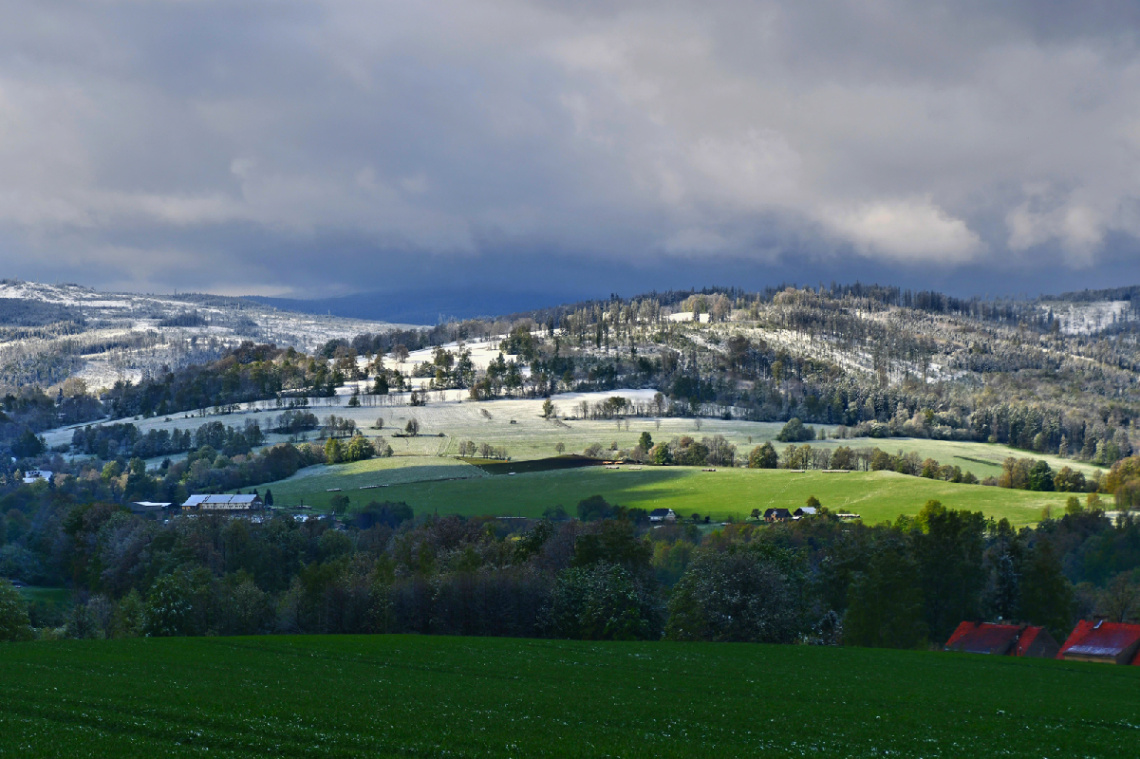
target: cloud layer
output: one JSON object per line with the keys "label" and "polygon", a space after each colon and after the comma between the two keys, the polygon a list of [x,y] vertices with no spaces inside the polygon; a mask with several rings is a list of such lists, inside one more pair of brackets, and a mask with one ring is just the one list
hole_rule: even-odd
{"label": "cloud layer", "polygon": [[411,285],[511,267],[542,255],[552,282],[584,282],[620,259],[630,277],[663,264],[689,276],[704,263],[722,272],[770,269],[808,279],[817,272],[925,271],[941,277],[1000,263],[1014,277],[1046,265],[1081,275],[1128,263],[1140,232],[1140,11],[1135,3],[1089,0],[1080,3],[884,0],[606,3],[509,0],[443,0],[419,3],[377,0],[61,0],[52,3],[0,0],[0,262],[15,276],[122,287],[320,294]]}

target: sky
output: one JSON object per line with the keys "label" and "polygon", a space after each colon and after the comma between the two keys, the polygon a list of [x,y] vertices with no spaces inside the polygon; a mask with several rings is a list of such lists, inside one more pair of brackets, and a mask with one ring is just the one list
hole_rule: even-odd
{"label": "sky", "polygon": [[672,288],[870,281],[970,295],[1031,294],[1140,283],[1140,3],[1111,0],[860,0],[599,2],[595,0],[0,0],[0,269],[9,277],[144,292],[191,291],[310,298],[365,292],[475,291],[490,305],[511,292],[566,299]]}

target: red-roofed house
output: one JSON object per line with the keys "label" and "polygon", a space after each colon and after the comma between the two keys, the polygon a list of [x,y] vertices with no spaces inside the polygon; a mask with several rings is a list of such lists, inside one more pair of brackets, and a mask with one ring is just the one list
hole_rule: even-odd
{"label": "red-roofed house", "polygon": [[1061,648],[1056,658],[1070,660],[1140,665],[1140,625],[1135,624],[1113,623],[1103,621],[1093,622],[1082,619]]}
{"label": "red-roofed house", "polygon": [[1045,658],[1052,658],[1057,654],[1059,646],[1049,633],[1041,627],[1025,625],[999,624],[964,621],[958,627],[946,643],[945,650],[981,654],[1023,656]]}

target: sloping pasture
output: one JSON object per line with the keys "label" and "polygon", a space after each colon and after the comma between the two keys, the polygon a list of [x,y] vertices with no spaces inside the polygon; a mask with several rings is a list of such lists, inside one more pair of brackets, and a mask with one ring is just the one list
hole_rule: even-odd
{"label": "sloping pasture", "polygon": [[[435,477],[401,484],[394,482],[380,491],[344,492],[350,499],[350,511],[372,500],[405,501],[418,513],[540,517],[546,508],[561,505],[573,516],[576,503],[592,495],[603,495],[609,502],[648,510],[667,506],[685,518],[695,513],[717,520],[746,520],[753,509],[780,507],[796,509],[812,495],[833,511],[855,512],[868,522],[892,521],[901,514],[915,515],[928,500],[937,499],[949,508],[980,511],[995,519],[1007,518],[1018,527],[1038,522],[1045,507],[1061,512],[1068,494],[1032,492],[943,482],[885,472],[826,473],[815,471],[720,469],[714,473],[688,467],[643,467],[635,470],[627,466],[615,470],[598,467],[559,471],[527,472],[454,481]],[[318,487],[310,485],[307,477],[270,484],[278,503],[282,502],[277,493],[287,494],[289,504],[301,496],[306,503],[322,509],[331,497],[324,487],[336,487],[336,476],[322,474]]]}

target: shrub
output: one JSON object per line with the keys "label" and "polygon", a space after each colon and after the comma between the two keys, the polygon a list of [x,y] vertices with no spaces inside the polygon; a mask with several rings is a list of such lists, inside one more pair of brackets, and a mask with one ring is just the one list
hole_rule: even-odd
{"label": "shrub", "polygon": [[0,578],[0,641],[13,641],[30,640],[33,636],[25,601],[9,581]]}
{"label": "shrub", "polygon": [[788,557],[754,547],[734,547],[727,551],[703,550],[678,582],[669,601],[666,637],[675,640],[788,643],[795,639],[799,631],[799,607],[787,569]]}
{"label": "shrub", "polygon": [[639,589],[631,573],[622,566],[601,563],[588,567],[567,568],[559,574],[548,610],[542,625],[547,634],[558,637],[592,640],[643,640],[655,638],[658,634],[652,602]]}

